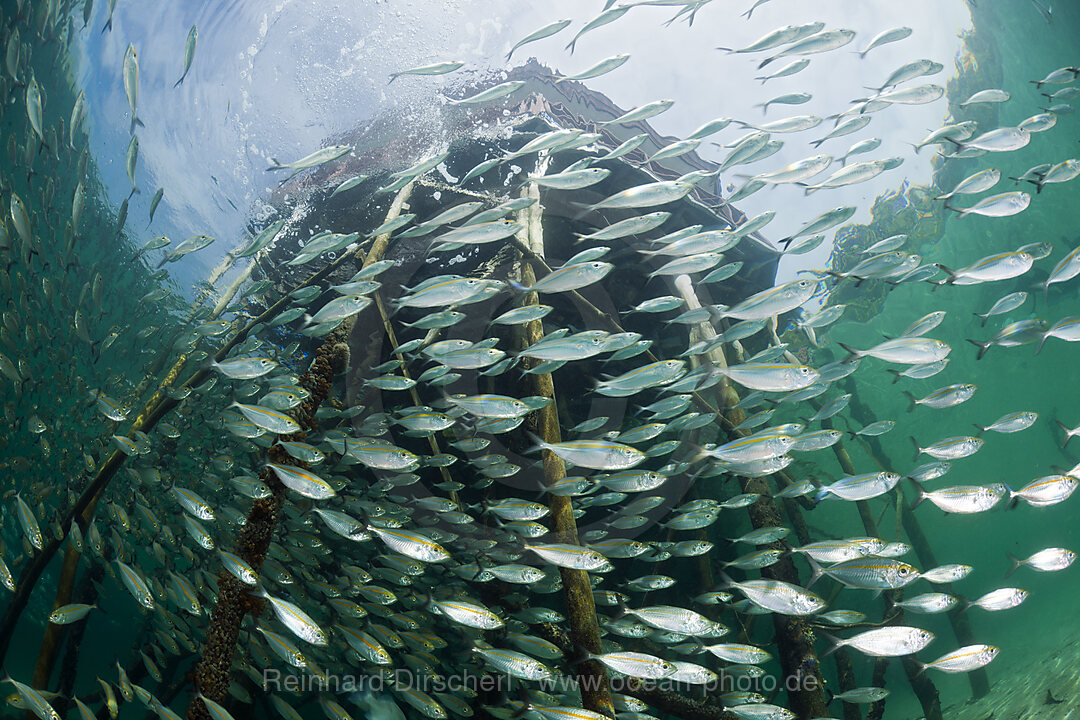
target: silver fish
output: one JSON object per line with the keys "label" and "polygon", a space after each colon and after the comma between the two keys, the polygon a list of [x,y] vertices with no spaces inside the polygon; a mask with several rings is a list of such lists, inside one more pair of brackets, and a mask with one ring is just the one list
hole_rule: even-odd
{"label": "silver fish", "polygon": [[998,89],[988,89],[975,93],[959,104],[959,107],[964,108],[972,104],[993,103],[1003,103],[1008,101],[1011,97],[1010,93],[1004,90]]}
{"label": "silver fish", "polygon": [[613,71],[627,62],[630,58],[629,54],[622,53],[605,59],[598,62],[586,69],[573,75],[564,76],[557,79],[556,83],[567,81],[578,81],[598,77]]}
{"label": "silver fish", "polygon": [[871,50],[886,44],[902,40],[910,36],[913,31],[910,27],[899,27],[892,29],[883,31],[874,37],[863,50],[858,52],[860,59],[864,58]]}
{"label": "silver fish", "polygon": [[814,22],[801,25],[790,25],[777,28],[751,44],[739,49],[720,47],[716,48],[731,53],[745,53],[758,52],[774,48],[778,46],[795,42],[815,34],[823,30],[825,24],[821,22]]}
{"label": "silver fish", "polygon": [[857,208],[853,206],[846,206],[832,209],[805,224],[798,232],[780,240],[786,249],[796,238],[806,235],[812,235],[827,230],[848,220],[853,216]]}
{"label": "silver fish", "polygon": [[996,169],[987,169],[976,173],[966,178],[956,185],[953,190],[945,194],[939,195],[937,199],[947,199],[958,194],[972,194],[979,193],[994,187],[1001,178],[1001,172]]}
{"label": "silver fish", "polygon": [[1076,560],[1076,553],[1067,549],[1054,547],[1041,550],[1022,560],[1011,555],[1008,556],[1013,561],[1013,566],[1006,575],[1006,578],[1022,566],[1026,566],[1040,572],[1053,572],[1062,570],[1070,566]]}
{"label": "silver fish", "polygon": [[818,54],[842,47],[850,43],[856,35],[854,31],[846,29],[837,29],[821,32],[810,36],[796,42],[783,51],[764,60],[758,65],[759,69],[780,58],[797,55]]}
{"label": "silver fish", "polygon": [[187,37],[185,46],[184,63],[184,67],[181,76],[173,87],[178,87],[185,79],[191,67],[196,49],[198,34],[197,27],[192,24]]}
{"label": "silver fish", "polygon": [[572,23],[572,19],[563,19],[548,24],[530,33],[513,45],[505,57],[506,61],[510,60],[514,52],[522,46],[526,44],[538,41],[552,36],[560,32]]}
{"label": "silver fish", "polygon": [[666,204],[683,198],[695,188],[692,183],[677,181],[662,181],[637,186],[617,193],[589,207],[590,211],[600,209],[616,209],[649,207]]}
{"label": "silver fish", "polygon": [[1031,199],[1029,194],[1018,191],[1012,191],[991,196],[984,198],[969,208],[959,208],[946,204],[947,207],[956,211],[963,217],[972,214],[988,217],[1006,217],[1018,214],[1029,206]]}
{"label": "silver fish", "polygon": [[979,644],[966,646],[946,654],[928,663],[919,663],[923,669],[935,669],[943,672],[952,673],[970,672],[988,664],[998,655],[999,647]]}
{"label": "silver fish", "polygon": [[933,633],[915,627],[899,626],[890,626],[865,631],[850,638],[837,641],[831,649],[838,649],[842,647],[851,647],[865,654],[878,657],[890,657],[907,655],[918,652],[928,645],[935,637]]}
{"label": "silver fish", "polygon": [[388,84],[393,82],[396,78],[405,75],[432,76],[437,75],[441,75],[453,72],[463,67],[465,63],[461,61],[442,61],[412,68],[390,74],[390,80]]}
{"label": "silver fish", "polygon": [[915,507],[924,500],[928,500],[942,510],[948,513],[969,514],[984,512],[996,506],[1003,498],[1008,491],[1001,487],[989,486],[956,486],[932,491],[919,490],[919,496],[914,505]]}

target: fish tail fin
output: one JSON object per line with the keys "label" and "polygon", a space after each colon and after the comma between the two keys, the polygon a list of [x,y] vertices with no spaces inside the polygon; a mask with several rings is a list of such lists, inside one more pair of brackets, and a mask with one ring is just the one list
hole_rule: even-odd
{"label": "fish tail fin", "polygon": [[892,384],[896,384],[900,379],[902,375],[901,371],[893,369],[886,369],[886,371],[894,375],[892,382]]}
{"label": "fish tail fin", "polygon": [[956,273],[948,267],[943,264],[939,263],[935,263],[936,266],[943,271],[949,276],[948,280],[944,281],[944,284],[950,285],[954,283],[956,279]]}
{"label": "fish tail fin", "polygon": [[903,394],[908,397],[909,401],[909,405],[906,412],[910,413],[914,410],[917,405],[917,400],[914,395],[910,392],[905,390]]}
{"label": "fish tail fin", "polygon": [[822,630],[818,630],[817,633],[826,639],[829,645],[826,651],[822,655],[823,658],[833,653],[846,645],[847,642]]}
{"label": "fish tail fin", "polygon": [[812,147],[817,148],[821,146],[826,140],[827,139],[823,138],[818,140],[813,141],[810,143]]}
{"label": "fish tail fin", "polygon": [[106,31],[111,31],[112,27],[112,19],[110,16],[106,22],[103,27],[101,31],[103,35]]}
{"label": "fish tail fin", "polygon": [[982,433],[986,432],[988,428],[986,426],[982,426],[974,422],[973,425],[979,431],[976,433],[976,437],[980,437]]}
{"label": "fish tail fin", "polygon": [[1049,336],[1049,333],[1044,333],[1040,338],[1034,354],[1037,355],[1040,353],[1043,346]]}
{"label": "fish tail fin", "polygon": [[528,438],[535,444],[524,452],[527,454],[538,452],[544,449],[550,449],[549,443],[547,443],[538,436],[531,432],[527,432]]}
{"label": "fish tail fin", "polygon": [[567,44],[564,48],[564,50],[569,50],[570,54],[573,54],[576,47],[577,37]]}
{"label": "fish tail fin", "polygon": [[917,441],[913,436],[909,436],[909,439],[914,447],[915,451],[913,458],[913,462],[917,461],[923,450],[919,445]]}
{"label": "fish tail fin", "polygon": [[905,143],[912,147],[917,156],[920,152],[923,147],[919,145],[914,143]]}
{"label": "fish tail fin", "polygon": [[981,323],[980,327],[985,327],[987,321],[990,314],[985,314],[973,313],[974,316],[981,318]]}
{"label": "fish tail fin", "polygon": [[566,661],[569,666],[575,667],[594,658],[594,655],[586,648],[580,644],[575,642],[573,646],[573,653],[568,657]]}
{"label": "fish tail fin", "polygon": [[689,449],[693,451],[693,462],[695,462],[706,459],[711,457],[708,451],[702,446],[692,443],[688,443]]}
{"label": "fish tail fin", "polygon": [[976,359],[979,360],[983,357],[990,347],[991,343],[981,343],[970,338],[966,341],[979,348]]}
{"label": "fish tail fin", "polygon": [[859,358],[863,356],[862,352],[847,345],[843,343],[837,343],[848,353],[848,357],[843,361],[847,362]]}
{"label": "fish tail fin", "polygon": [[174,89],[180,86],[185,78],[183,75],[173,86]]}
{"label": "fish tail fin", "polygon": [[716,588],[721,589],[727,589],[735,586],[735,582],[727,573],[722,570],[718,570],[717,572],[720,577],[720,583],[716,585]]}
{"label": "fish tail fin", "polygon": [[805,587],[808,589],[824,576],[824,570],[820,564],[808,553],[803,554],[811,568],[811,576]]}
{"label": "fish tail fin", "polygon": [[1037,89],[1041,90],[1042,85],[1044,84],[1040,81],[1028,81],[1031,83],[1035,85]]}
{"label": "fish tail fin", "polygon": [[1053,418],[1055,423],[1065,434],[1062,444],[1063,449],[1066,447],[1073,436],[1073,434],[1069,428],[1057,418]]}
{"label": "fish tail fin", "polygon": [[926,491],[922,489],[923,488],[916,483],[917,498],[913,501],[911,505],[911,509],[913,510],[919,506],[923,501],[927,499],[928,495]]}
{"label": "fish tail fin", "polygon": [[616,603],[616,611],[613,619],[618,619],[626,616],[629,609],[624,599],[621,595],[617,594],[615,595]]}
{"label": "fish tail fin", "polygon": [[515,281],[511,280],[510,279],[509,284],[515,291],[520,292],[529,292],[529,288]]}
{"label": "fish tail fin", "polygon": [[1005,577],[1007,578],[1011,576],[1017,570],[1023,565],[1023,561],[1008,552],[1005,553],[1012,564],[1011,569],[1007,571]]}

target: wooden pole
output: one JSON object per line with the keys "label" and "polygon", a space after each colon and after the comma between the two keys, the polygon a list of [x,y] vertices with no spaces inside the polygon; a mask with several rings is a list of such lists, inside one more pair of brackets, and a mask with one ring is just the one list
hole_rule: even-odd
{"label": "wooden pole", "polygon": [[[925,568],[935,567],[939,564],[932,547],[921,526],[902,487],[898,487],[895,491],[896,507],[899,519],[921,565]],[[967,615],[962,609],[956,608],[947,614],[955,636],[961,647],[977,643]],[[974,699],[980,698],[989,693],[990,688],[986,668],[977,668],[967,674]],[[866,447],[869,454],[882,469],[889,469],[889,462],[877,437],[870,439]],[[858,399],[853,387],[849,387],[852,391],[852,400],[850,404],[852,416],[861,422],[866,422],[871,416],[869,409]],[[943,592],[953,593],[951,584],[942,584],[938,589]]]}
{"label": "wooden pole", "polygon": [[[560,569],[570,628],[570,638],[573,645],[593,653],[601,653],[601,640],[592,589],[587,571],[565,568]],[[589,660],[577,665],[577,678],[584,709],[615,717],[606,669],[599,661]],[[551,374],[529,374],[532,395],[550,398],[552,402],[531,415],[536,434],[547,443],[557,443],[561,441],[556,394]],[[557,543],[580,545],[571,499],[567,497],[548,494],[552,531]],[[521,212],[524,228],[522,241],[536,257],[543,257],[542,207],[537,203]],[[544,450],[542,456],[546,484],[550,486],[566,477],[565,465],[556,453]],[[530,345],[544,337],[542,321],[536,320],[524,325],[525,340]],[[527,287],[536,281],[535,271],[529,261],[522,261],[522,281]],[[526,293],[523,305],[539,305],[538,293]],[[523,194],[540,199],[537,186],[529,183]],[[526,367],[535,366],[535,362],[525,359]]]}
{"label": "wooden pole", "polygon": [[[3,664],[19,619],[37,582],[64,542],[53,537],[23,568],[14,592],[0,620],[0,665]],[[66,536],[74,520],[83,513],[94,499],[108,484],[126,460],[127,455],[115,450],[98,470],[97,474],[75,503],[58,521]],[[179,405],[180,401],[168,397],[164,391],[179,376],[187,357],[182,355],[172,368],[160,387],[146,404],[140,414],[132,423],[131,430],[149,431],[166,414]],[[253,327],[276,316],[292,301],[287,293],[243,328],[220,348],[213,358],[219,362],[225,359],[233,348],[245,339]],[[327,277],[354,254],[345,254],[295,287],[290,292],[319,282]],[[210,376],[210,369],[199,369],[181,387],[197,387]]]}
{"label": "wooden pole", "polygon": [[[259,614],[264,601],[251,595],[250,589],[230,573],[223,570],[218,575],[218,596],[212,612],[201,659],[195,670],[195,687],[202,695],[214,701],[223,702],[230,684],[233,658],[244,616],[248,613]],[[300,427],[310,430],[316,427],[315,415],[319,407],[328,396],[335,375],[346,371],[350,365],[348,339],[357,317],[353,315],[330,332],[320,346],[311,365],[300,379],[300,385],[310,392],[310,397],[292,412]],[[259,476],[272,490],[272,496],[254,501],[246,523],[237,536],[236,553],[257,572],[261,569],[265,557],[278,526],[287,490],[268,467]],[[381,259],[388,245],[389,233],[376,238],[364,262],[365,267]],[[205,704],[196,696],[189,702],[187,720],[212,720]],[[275,444],[267,452],[272,462],[287,465],[306,466]],[[386,222],[398,216],[413,186],[410,182],[399,191],[389,210]],[[306,438],[306,431],[302,430],[289,438],[300,439]]]}
{"label": "wooden pole", "polygon": [[[905,656],[901,662],[923,710],[924,716],[927,720],[942,720],[939,694],[934,684],[921,670],[916,660],[910,656]],[[868,501],[858,501],[857,504],[866,534],[873,537],[880,537],[878,528]],[[837,442],[832,448],[844,472],[850,475],[856,474],[854,466],[842,442]],[[875,662],[871,685],[880,687],[884,685],[885,672],[888,664],[888,658],[879,658]],[[885,700],[872,703],[867,720],[878,720],[883,716]],[[894,612],[889,621],[900,624],[903,620],[903,610],[894,607]],[[886,612],[891,602],[893,591],[886,591]],[[910,512],[904,514],[911,516]]]}
{"label": "wooden pole", "polygon": [[[59,652],[59,647],[64,635],[71,635],[69,626],[48,623],[44,631],[32,679],[32,687],[41,688],[47,687]],[[58,608],[70,602],[77,573],[78,564],[81,554],[75,547],[69,544],[65,554],[58,581],[58,586],[53,608]],[[216,319],[235,295],[243,281],[250,277],[254,263],[251,262],[220,298],[211,312],[209,318]],[[95,512],[99,493],[76,520],[82,531],[88,526]],[[232,267],[234,260],[230,255],[211,272],[209,279],[211,284]],[[162,384],[162,387],[174,381],[186,361],[185,355],[174,366]],[[136,392],[136,397],[142,394],[145,385],[155,373],[148,373],[147,378]],[[162,354],[162,360],[169,354],[167,348]],[[189,318],[195,313],[193,308]]]}
{"label": "wooden pole", "polygon": [[[787,690],[789,708],[802,720],[828,716],[828,707],[824,692],[824,682],[814,644],[814,634],[804,618],[773,613],[772,618],[775,630],[779,658],[785,677],[784,685]],[[742,492],[759,494],[759,499],[747,509],[754,528],[782,526],[783,522],[779,509],[764,478],[739,477]],[[741,409],[735,407],[740,400],[737,393],[726,378],[718,385],[720,393],[720,405],[733,428],[746,419]],[[785,554],[777,563],[761,570],[763,577],[781,580],[796,585],[800,584],[798,572],[790,556]],[[687,311],[699,308],[701,304],[688,276],[682,275],[676,278],[675,287],[687,304]],[[709,340],[717,336],[715,329],[708,321],[698,324],[698,331],[703,339]],[[728,366],[722,347],[709,352],[709,359],[721,367]],[[772,545],[777,549],[783,549],[778,541]],[[738,435],[746,435],[741,431],[734,431]]]}

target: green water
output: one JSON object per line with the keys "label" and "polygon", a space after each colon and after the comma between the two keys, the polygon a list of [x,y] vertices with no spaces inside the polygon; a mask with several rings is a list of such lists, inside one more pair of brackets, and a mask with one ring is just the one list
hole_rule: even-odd
{"label": "green water", "polygon": [[[558,540],[518,538],[485,507],[504,498],[546,503],[544,470],[529,450],[537,412],[519,428],[489,432],[468,412],[429,441],[396,423],[408,406],[441,406],[449,393],[531,396],[538,390],[516,365],[488,375],[466,367],[454,384],[422,379],[414,396],[364,383],[398,370],[373,368],[394,358],[379,309],[396,307],[422,281],[445,272],[522,283],[519,251],[506,240],[441,255],[394,236],[385,254],[397,263],[349,333],[331,336],[351,351],[348,370],[304,386],[329,383],[329,395],[298,437],[330,456],[310,469],[333,484],[337,498],[316,501],[284,489],[264,463],[296,464],[265,431],[254,441],[237,436],[253,424],[228,406],[233,400],[252,405],[271,384],[297,384],[325,340],[308,318],[335,296],[326,286],[351,280],[373,243],[366,235],[395,213],[393,175],[435,153],[402,149],[378,122],[343,139],[332,132],[295,156],[346,140],[367,153],[312,170],[263,194],[230,182],[203,152],[191,188],[141,158],[127,211],[119,205],[130,189],[123,166],[130,118],[120,73],[127,29],[144,33],[140,52],[147,57],[157,31],[177,62],[190,22],[158,14],[141,26],[136,12],[102,35],[108,4],[99,0],[83,30],[83,2],[8,2],[0,4],[4,47],[19,33],[18,58],[4,65],[0,197],[3,201],[0,352],[11,365],[0,382],[6,431],[0,437],[4,492],[0,553],[20,592],[0,591],[2,664],[14,679],[30,684],[66,557],[78,563],[70,601],[97,605],[83,623],[64,626],[52,670],[36,689],[74,695],[96,711],[103,706],[98,676],[119,693],[117,665],[182,717],[195,691],[191,677],[210,642],[211,612],[237,581],[223,570],[216,548],[263,560],[238,542],[253,503],[228,480],[243,473],[262,477],[285,506],[270,524],[270,564],[257,568],[269,594],[294,601],[331,635],[328,646],[303,641],[265,606],[243,621],[225,686],[198,685],[237,717],[273,717],[272,693],[309,718],[325,716],[316,692],[271,692],[259,685],[264,669],[307,676],[284,662],[256,627],[285,636],[322,672],[377,677],[388,668],[364,659],[335,624],[375,633],[378,626],[421,633],[390,649],[390,668],[417,675],[498,672],[469,650],[478,640],[509,649],[504,629],[481,633],[431,610],[430,600],[456,596],[489,607],[510,630],[548,637],[553,629],[522,620],[526,607],[567,613],[557,571],[521,546]],[[903,250],[952,269],[1035,242],[1052,242],[1053,251],[1018,279],[967,286],[826,279],[847,313],[810,347],[786,311],[778,331],[795,357],[815,368],[847,357],[839,344],[868,349],[935,310],[947,317],[930,335],[952,347],[947,368],[929,379],[894,381],[885,362],[871,358],[813,402],[779,403],[769,425],[801,421],[841,392],[856,399],[832,421],[843,432],[888,419],[897,426],[882,437],[842,439],[857,472],[908,471],[932,458],[913,459],[912,436],[923,446],[1019,411],[1038,412],[1036,425],[1017,434],[984,433],[985,446],[924,488],[1005,483],[1014,488],[1077,465],[1080,442],[1063,449],[1057,421],[1076,427],[1074,345],[1050,337],[1037,356],[1034,345],[992,347],[980,361],[968,339],[986,341],[1006,323],[1030,317],[1053,323],[1078,311],[1076,280],[1041,287],[1052,267],[1080,243],[1074,184],[1017,187],[1009,177],[1077,154],[1077,118],[1066,113],[1023,149],[962,160],[934,160],[934,177],[897,176],[862,227],[830,228],[827,239],[911,235]],[[1006,499],[986,513],[947,515],[927,501],[912,511],[939,563],[964,563],[974,569],[949,591],[968,599],[1013,583],[1031,594],[1020,607],[998,612],[967,609],[973,641],[1002,649],[986,670],[992,692],[976,710],[1011,707],[1003,697],[1029,694],[1031,712],[1059,718],[1073,702],[1076,569],[1041,573],[1022,567],[1006,582],[1010,554],[1023,558],[1046,547],[1078,548],[1071,499],[1045,508]],[[690,500],[724,501],[745,491],[746,477],[712,469],[698,451],[732,439],[722,420],[711,417],[703,426],[636,444],[639,468],[670,474],[641,526],[619,530],[608,525],[636,494],[602,505],[591,493],[573,499],[580,531],[649,542],[648,559],[611,558],[612,572],[590,575],[598,591],[625,591],[628,608],[660,604],[693,609],[731,629],[718,642],[747,642],[778,654],[771,618],[693,600],[718,585],[721,564],[752,550],[727,541],[754,529],[746,509],[725,510],[700,533],[657,526]],[[979,0],[957,64],[929,81],[945,86],[955,120],[978,119],[980,132],[1019,123],[1046,104],[1031,81],[1075,62],[1080,9],[1061,2],[1049,25],[1028,1]],[[539,302],[553,305],[542,332],[615,331],[608,318],[652,341],[655,359],[679,358],[703,328],[671,321],[679,312],[629,315],[627,308],[653,297],[678,294],[672,277],[645,280],[661,263],[636,254],[645,237],[608,240],[610,275],[578,288],[608,319],[563,292],[541,293]],[[477,126],[501,121],[496,111],[437,138],[446,164],[419,177],[403,209],[421,222],[462,201],[494,206],[522,195],[522,177],[501,166],[465,186],[453,182],[484,158],[519,147],[548,125],[496,134]],[[590,394],[596,383],[652,361],[643,353],[629,360],[574,359],[552,373],[563,440],[593,439],[646,422],[636,409],[671,394],[654,386],[624,399]],[[542,192],[544,250],[551,267],[586,248],[571,239],[604,225],[582,207],[652,178],[630,168],[642,159],[634,155],[604,182],[577,195]],[[414,567],[380,539],[346,540],[314,508],[342,511],[378,529],[384,514],[444,545],[451,559]],[[991,166],[1004,176],[992,192],[1031,192],[1031,206],[1013,217],[958,217],[932,196]],[[456,305],[467,318],[437,339],[495,339],[494,348],[512,355],[527,343],[512,327],[487,323],[525,297],[502,285],[483,303]],[[773,252],[747,238],[722,261],[744,260],[746,269],[719,287],[690,274],[700,296],[731,305],[773,284]],[[311,234],[357,232],[361,253],[347,259],[308,300],[277,302],[344,251],[288,265]],[[574,692],[544,698],[531,681],[514,680],[511,690],[433,699],[453,717],[456,702],[496,717],[517,717],[512,701],[582,706]],[[811,535],[788,544],[867,535],[854,504],[830,498],[814,506],[814,491],[798,507]],[[683,637],[622,638],[603,627],[605,652],[625,649],[720,670],[725,665]],[[752,492],[777,493],[791,479],[829,485],[846,475],[831,449],[804,454]],[[343,459],[337,433],[388,441],[416,456],[416,463],[393,471]],[[833,608],[864,612],[868,629],[893,612],[877,593],[824,580],[812,588]],[[272,358],[278,367],[249,389],[206,365],[238,332],[244,334],[230,354]],[[897,659],[884,674],[884,718],[916,718],[924,713]],[[906,614],[904,622],[937,635],[916,657],[924,664],[959,646],[947,615]],[[201,522],[216,549],[199,546],[171,486],[198,492],[218,517]],[[959,717],[972,691],[967,675],[929,671],[947,717]],[[896,490],[868,501],[881,540],[910,542],[897,517]],[[976,383],[975,397],[955,407],[909,409],[909,399],[954,383]],[[479,578],[482,563],[528,563],[546,571],[533,587]],[[723,227],[710,209],[682,200],[662,205],[674,216],[651,239],[696,222]],[[426,336],[404,324],[456,304],[449,299],[386,315],[397,344]],[[234,252],[273,219],[287,220],[285,232],[251,267]],[[826,636],[854,633],[809,619],[828,690],[841,692]],[[211,25],[247,8],[222,5],[200,18],[200,70],[213,65]],[[670,542],[702,537],[715,545],[704,558],[654,559]],[[326,693],[356,718],[389,716],[348,687]],[[1017,289],[1031,295],[1019,309],[981,325],[975,314]],[[549,174],[616,145],[608,135],[596,145],[551,154]],[[722,348],[731,364],[770,347],[767,331]],[[963,111],[958,102],[989,86],[1010,91],[1008,103]],[[186,236],[213,235],[216,243],[174,264],[162,261]],[[120,576],[129,566],[147,581],[155,609],[143,610]],[[31,127],[26,86],[32,75],[42,92],[43,137]],[[673,586],[648,593],[626,591],[626,581],[653,573],[671,576]],[[171,197],[210,194],[225,221],[203,224],[203,209]],[[76,535],[70,529],[72,508],[84,509],[94,479],[108,481]],[[874,659],[850,650],[856,687],[871,686]],[[117,449],[135,437],[132,422],[145,423],[150,449],[130,457]],[[142,77],[142,102],[176,81],[152,69]],[[733,10],[705,5],[695,27],[718,28]],[[174,572],[195,586],[201,613],[185,611]],[[332,602],[327,588],[363,605],[367,618],[351,618]],[[384,689],[374,699],[393,700],[408,718],[425,715],[400,692]],[[721,398],[714,383],[685,412],[708,414]],[[450,516],[415,501],[432,497],[458,500],[461,515]],[[417,350],[406,355],[412,379],[439,363]],[[347,195],[328,199],[329,191],[358,172],[373,176]],[[127,419],[104,418],[93,391],[118,401]],[[489,482],[486,454],[506,455],[505,477]],[[396,594],[386,607],[358,591],[365,582]],[[32,546],[22,499],[43,532],[42,550]],[[569,428],[600,414],[611,418],[599,429],[575,434]],[[832,703],[831,716],[863,717],[867,707]],[[466,451],[450,445],[475,436],[493,441],[488,449]],[[150,197],[163,182],[166,201],[148,226]],[[92,100],[71,134],[72,109],[82,91]],[[852,240],[832,269],[847,269],[862,246]],[[160,232],[173,237],[166,250],[136,251]],[[721,695],[681,686],[676,693],[715,704]],[[512,161],[527,173],[545,170],[532,152]],[[557,673],[574,676],[578,661],[543,659]],[[121,702],[121,718],[150,712],[135,698]],[[71,204],[79,186],[86,199],[75,229]],[[774,658],[762,666],[773,679],[791,670]],[[1028,670],[1053,661],[1064,667],[1034,679]],[[907,503],[916,500],[917,485],[903,478],[899,487]],[[266,326],[290,306],[305,316]],[[834,204],[869,206],[841,189]],[[545,122],[567,122],[562,106],[542,115]],[[937,589],[920,582],[893,599]],[[30,233],[22,237],[18,201],[26,208]],[[769,703],[786,707],[789,697],[764,691]],[[809,582],[809,566],[796,559],[799,583]],[[655,706],[652,716],[680,717],[670,706]],[[1063,704],[1041,705],[1047,685]],[[899,558],[928,571],[914,551]],[[616,618],[619,608],[601,605],[600,618]],[[221,336],[202,323],[228,320]],[[910,128],[910,143],[932,128]],[[660,209],[634,208],[616,219]],[[603,475],[579,466],[568,474]],[[734,321],[712,319],[719,332]],[[509,216],[527,225],[528,211]]]}

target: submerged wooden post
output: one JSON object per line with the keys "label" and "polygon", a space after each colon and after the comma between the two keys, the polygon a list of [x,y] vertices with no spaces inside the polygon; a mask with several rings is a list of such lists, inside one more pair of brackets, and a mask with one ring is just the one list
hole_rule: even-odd
{"label": "submerged wooden post", "polygon": [[[601,642],[592,589],[587,571],[562,567],[560,571],[570,627],[570,638],[574,646],[595,653],[601,653]],[[613,717],[615,713],[606,670],[599,661],[589,660],[578,665],[577,676],[583,708]],[[559,443],[561,439],[556,396],[552,378],[549,374],[529,374],[532,394],[552,399],[548,405],[533,413],[536,434],[547,443]],[[551,517],[551,528],[557,543],[580,545],[571,499],[565,496],[548,494],[548,505]],[[521,212],[525,227],[522,233],[523,241],[535,255],[543,257],[542,207],[537,203]],[[550,486],[566,477],[565,465],[560,457],[551,451],[543,450],[542,457],[546,485]],[[524,325],[525,341],[531,345],[544,337],[542,321],[536,320]],[[522,283],[530,287],[536,280],[534,269],[527,260],[522,261]],[[538,293],[532,292],[525,295],[523,305],[539,305]],[[528,196],[539,198],[537,186],[529,183],[525,192]],[[526,367],[536,365],[533,361],[525,359]]]}
{"label": "submerged wooden post", "polygon": [[[902,520],[903,526],[921,564],[925,567],[935,567],[939,564],[932,548],[921,527],[903,490],[898,488],[897,501],[902,509]],[[958,642],[963,646],[975,644],[976,640],[966,613],[958,607],[947,614]],[[984,667],[967,673],[974,699],[988,695],[990,689],[988,677]],[[940,591],[952,594],[951,582],[939,586]]]}
{"label": "submerged wooden post", "polygon": [[[223,569],[218,576],[218,597],[211,614],[202,656],[195,670],[195,685],[198,692],[213,701],[222,702],[230,685],[232,662],[243,618],[249,612],[258,614],[264,601],[251,595],[250,588]],[[300,385],[311,394],[292,414],[303,429],[288,438],[304,439],[307,430],[315,428],[315,413],[328,396],[335,375],[347,370],[350,362],[348,339],[357,318],[354,314],[329,333],[316,352],[313,362],[300,379]],[[247,520],[237,537],[236,553],[258,573],[277,529],[287,490],[268,467],[259,476],[272,490],[272,496],[254,501]],[[381,259],[388,244],[389,233],[377,237],[364,261],[365,267]],[[205,704],[196,696],[189,702],[187,720],[212,720]],[[273,462],[287,465],[306,466],[275,445],[266,451]],[[386,222],[398,216],[412,186],[410,182],[399,191],[389,210]]]}
{"label": "submerged wooden post", "polygon": [[[250,594],[250,588],[223,569],[218,576],[218,597],[211,614],[201,661],[195,671],[196,688],[205,696],[220,703],[229,689],[233,657],[243,618],[249,612],[259,612],[263,602]],[[319,406],[328,396],[334,376],[348,367],[348,323],[330,333],[319,348],[311,365],[300,379],[300,385],[310,392],[310,397],[293,412],[303,430],[287,438],[300,440],[306,437],[306,431],[315,427],[314,416]],[[272,496],[254,501],[246,522],[239,532],[236,543],[236,553],[259,573],[279,522],[279,518],[286,499],[286,488],[268,469],[264,469],[260,477],[272,490]],[[187,713],[188,720],[209,720],[210,716],[202,700],[195,696],[190,702]],[[271,461],[288,465],[301,465],[276,444],[267,451]]]}
{"label": "submerged wooden post", "polygon": [[[45,628],[32,679],[32,688],[46,688],[57,658],[62,639],[73,634],[68,626],[49,623]],[[81,552],[69,544],[64,557],[53,607],[58,608],[70,602],[78,568]],[[211,320],[219,317],[242,283],[250,276],[254,263],[252,262],[230,286],[215,305],[209,316]],[[95,513],[100,491],[75,520],[82,531],[87,528]],[[213,283],[232,267],[235,260],[230,255],[209,274],[208,282]],[[186,362],[186,355],[182,355],[170,370],[160,386],[164,387],[174,382]],[[135,397],[139,397],[157,372],[149,372],[135,391]],[[171,346],[162,352],[158,359],[163,364],[171,350]],[[152,403],[161,398],[160,390],[150,399]],[[188,315],[188,322],[194,316],[195,307]],[[80,638],[82,629],[80,625]]]}
{"label": "submerged wooden post", "polygon": [[[921,669],[917,661],[909,655],[900,660],[914,691],[922,707],[926,720],[941,720],[942,716],[939,694],[933,682]],[[873,537],[879,537],[878,529],[868,501],[857,501],[866,534]],[[856,474],[854,466],[842,442],[837,442],[832,448],[844,472],[850,475]],[[885,672],[888,662],[888,658],[879,658],[875,662],[872,685],[883,686]],[[872,704],[867,720],[876,720],[882,717],[884,710],[884,699]],[[903,621],[903,611],[898,608],[896,614],[891,617],[897,621]],[[904,516],[912,516],[909,511]]]}
{"label": "submerged wooden post", "polygon": [[[65,541],[52,537],[40,551],[25,565],[17,581],[17,586],[0,619],[0,666],[4,662],[18,621],[37,582]],[[74,505],[58,520],[66,535],[72,525],[109,483],[128,457],[120,451],[114,451],[99,468],[94,478],[81,494]],[[165,414],[178,406],[180,402],[165,395],[163,388],[171,384],[179,375],[186,361],[186,356],[182,356],[171,369],[169,374],[132,423],[131,430],[150,431]],[[213,356],[216,361],[223,361],[232,349],[246,338],[251,329],[280,313],[292,301],[287,293],[225,343]],[[354,254],[347,252],[332,263],[296,286],[292,291],[311,285],[327,277]],[[210,376],[210,369],[199,369],[183,383],[182,387],[195,387]]]}
{"label": "submerged wooden post", "polygon": [[[824,681],[814,643],[814,635],[805,618],[772,613],[772,617],[781,666],[783,670],[790,709],[802,720],[827,716],[829,711],[824,692]],[[779,509],[764,478],[739,477],[742,492],[759,494],[759,499],[747,509],[754,528],[784,526]],[[734,427],[745,419],[743,411],[735,407],[739,401],[738,394],[725,377],[719,384],[720,394],[720,406]],[[800,585],[798,572],[790,556],[785,554],[777,563],[762,569],[761,576]],[[688,276],[680,274],[675,281],[675,287],[687,304],[687,311],[699,308],[701,304]],[[716,337],[715,328],[708,322],[704,322],[696,326],[702,338],[707,340]],[[722,367],[726,367],[726,357],[719,347],[709,353],[709,360]],[[780,543],[773,543],[774,548],[781,548]],[[745,434],[739,430],[734,434]]]}
{"label": "submerged wooden post", "polygon": [[[897,509],[903,527],[921,565],[925,568],[937,567],[939,563],[931,546],[901,486],[895,490]],[[962,647],[976,643],[967,614],[958,608],[948,612],[948,617],[955,636]],[[978,668],[966,674],[972,689],[973,698],[980,698],[988,694],[990,689],[986,668]],[[871,438],[867,445],[870,455],[882,469],[889,469],[889,464],[878,438]],[[854,417],[864,423],[870,412],[861,401],[857,401],[857,395],[852,393],[851,410]],[[952,594],[951,584],[943,584],[938,588],[943,592]]]}

